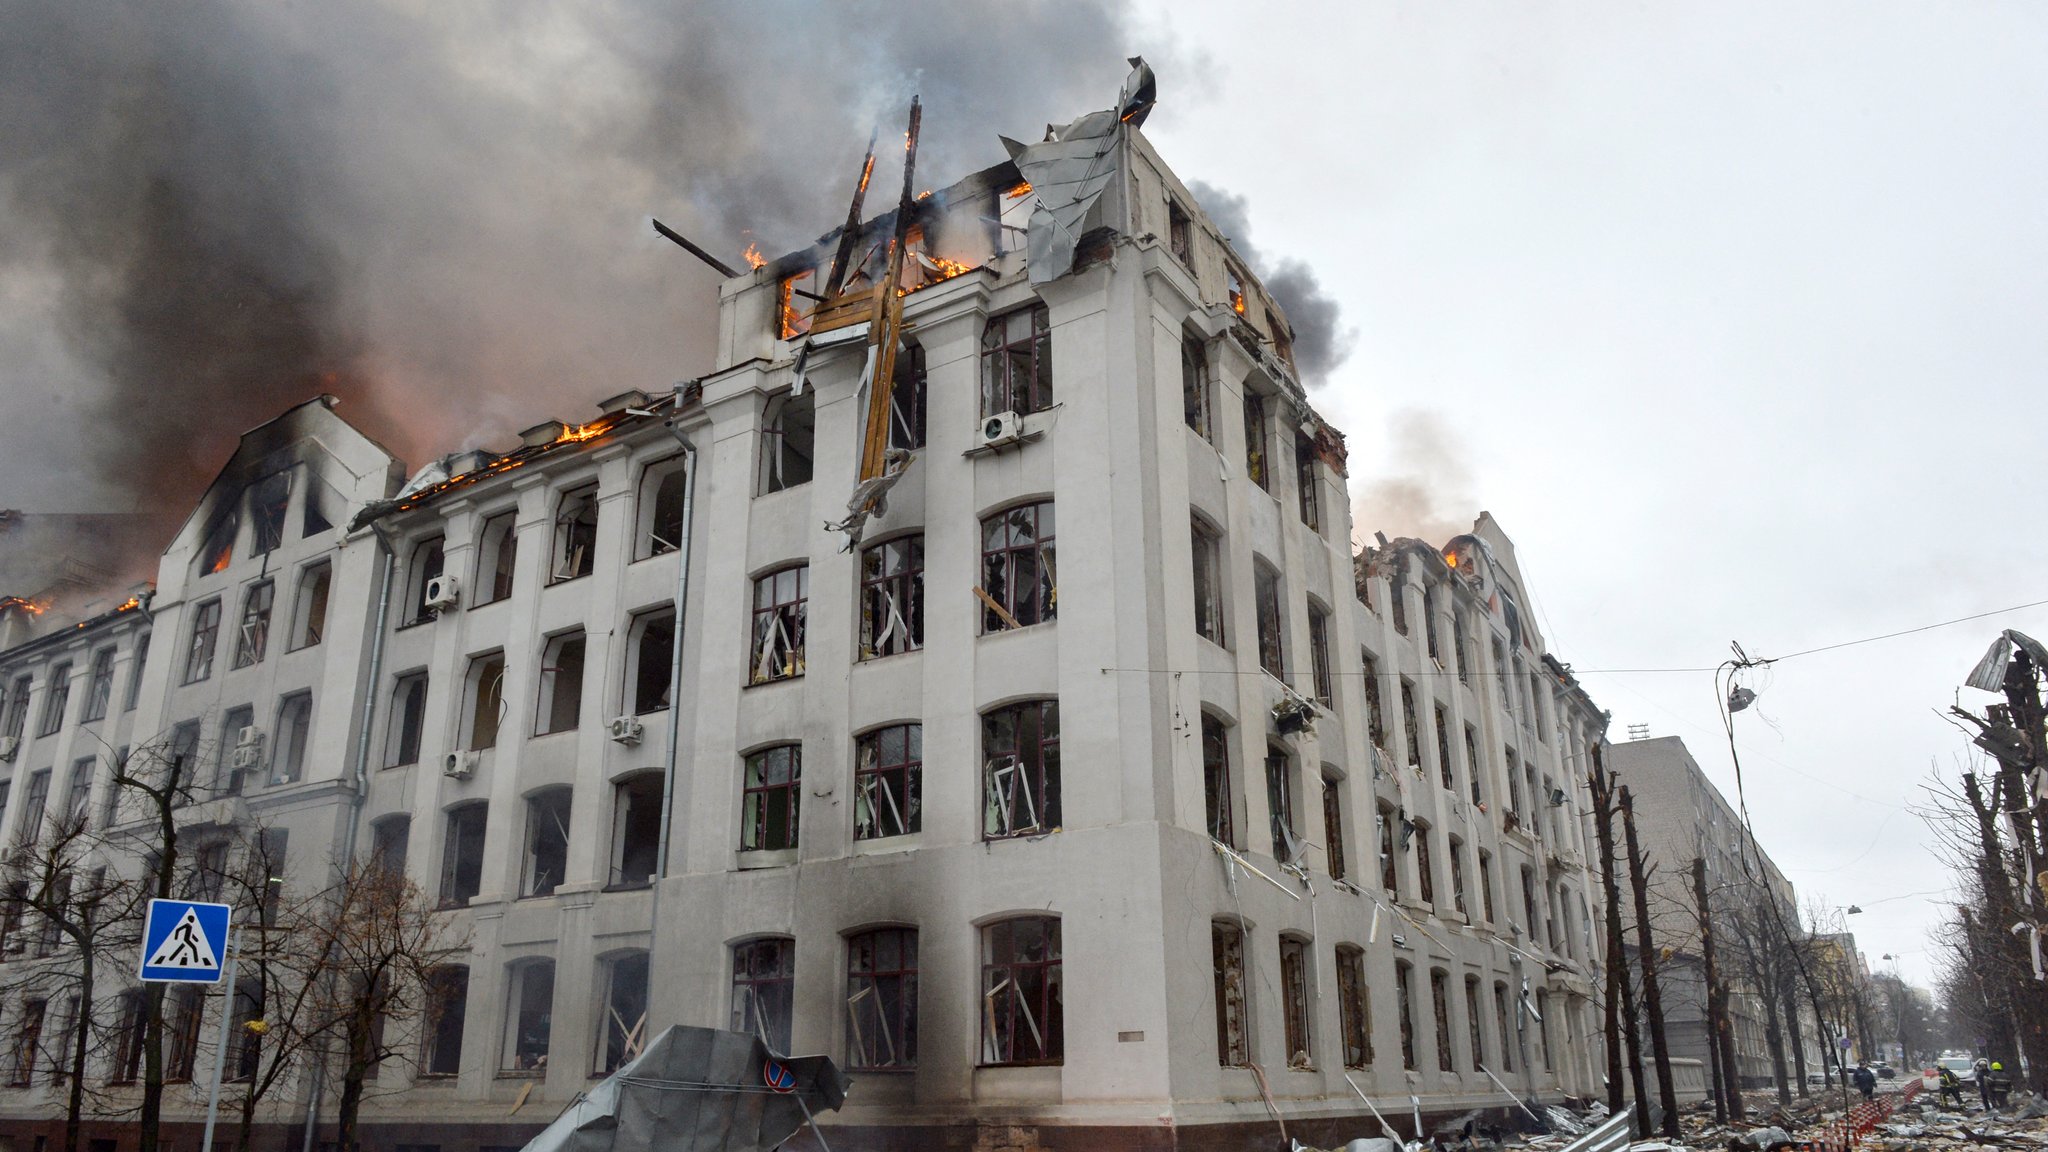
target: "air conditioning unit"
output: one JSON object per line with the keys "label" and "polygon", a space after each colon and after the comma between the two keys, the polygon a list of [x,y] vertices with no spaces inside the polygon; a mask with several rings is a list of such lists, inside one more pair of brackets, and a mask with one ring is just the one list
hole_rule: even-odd
{"label": "air conditioning unit", "polygon": [[978,444],[984,448],[998,448],[1018,442],[1021,436],[1021,419],[1015,411],[1006,411],[986,416],[978,429]]}
{"label": "air conditioning unit", "polygon": [[644,728],[642,722],[635,716],[618,716],[608,721],[609,736],[613,740],[625,745],[637,745],[642,740]]}
{"label": "air conditioning unit", "polygon": [[231,768],[239,772],[255,770],[260,766],[261,754],[260,745],[239,745],[233,749],[231,757]]}
{"label": "air conditioning unit", "polygon": [[424,590],[423,603],[424,609],[437,612],[455,607],[459,601],[460,585],[459,577],[452,574],[445,574],[428,579]]}
{"label": "air conditioning unit", "polygon": [[257,726],[251,725],[238,728],[235,744],[235,748],[261,747],[264,734],[261,728]]}
{"label": "air conditioning unit", "polygon": [[0,736],[0,761],[12,762],[19,751],[20,741],[19,737],[11,736]]}
{"label": "air conditioning unit", "polygon": [[455,780],[467,780],[473,778],[481,754],[475,750],[457,750],[447,754],[444,759],[443,775]]}

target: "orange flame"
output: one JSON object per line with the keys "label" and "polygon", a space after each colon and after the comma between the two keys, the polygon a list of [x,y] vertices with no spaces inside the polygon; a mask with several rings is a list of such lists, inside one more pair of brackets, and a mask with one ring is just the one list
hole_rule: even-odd
{"label": "orange flame", "polygon": [[582,425],[566,425],[563,431],[553,443],[579,443],[594,439],[608,432],[616,421],[610,419],[603,419]]}
{"label": "orange flame", "polygon": [[933,191],[928,189],[920,192],[916,194],[915,199],[920,201],[928,199],[933,195]]}
{"label": "orange flame", "polygon": [[25,598],[11,596],[0,599],[0,608],[6,608],[11,607],[23,609],[32,615],[42,615],[48,608],[48,602],[39,602]]}
{"label": "orange flame", "polygon": [[750,241],[742,255],[750,268],[758,269],[764,266],[767,261],[761,252],[757,241]]}
{"label": "orange flame", "polygon": [[1033,191],[1033,186],[1027,181],[1021,181],[1004,194],[1007,199],[1017,199],[1029,194]]}
{"label": "orange flame", "polygon": [[926,256],[932,268],[920,262],[917,266],[923,273],[923,280],[910,288],[899,288],[898,296],[904,296],[975,270],[978,266],[942,257]]}

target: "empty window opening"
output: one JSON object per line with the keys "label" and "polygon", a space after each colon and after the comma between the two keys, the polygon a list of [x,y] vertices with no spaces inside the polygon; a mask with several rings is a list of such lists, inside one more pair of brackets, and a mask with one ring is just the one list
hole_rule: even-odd
{"label": "empty window opening", "polygon": [[1329,614],[1312,604],[1308,608],[1309,635],[1311,652],[1313,689],[1317,703],[1326,708],[1332,707],[1334,702],[1333,680],[1329,651]]}
{"label": "empty window opening", "polygon": [[201,767],[198,760],[198,751],[201,739],[201,726],[199,720],[180,721],[174,726],[164,749],[170,780],[177,788],[187,787],[196,781]]}
{"label": "empty window opening", "polygon": [[1469,1057],[1472,1068],[1477,1069],[1486,1065],[1481,1021],[1482,1001],[1480,992],[1481,982],[1477,975],[1467,975],[1464,979],[1464,1010],[1467,1016]]}
{"label": "empty window opening", "polygon": [[769,401],[763,424],[760,490],[765,495],[810,483],[813,475],[815,452],[815,415],[816,393],[814,389],[798,395],[785,393]]}
{"label": "empty window opening", "polygon": [[645,772],[620,780],[614,787],[614,807],[609,885],[616,888],[646,886],[659,870],[660,809],[663,781],[660,772]]}
{"label": "empty window opening", "polygon": [[675,552],[680,548],[684,529],[683,510],[688,474],[684,457],[676,456],[648,465],[643,474],[640,490],[639,532],[635,552],[636,559]]}
{"label": "empty window opening", "polygon": [[1443,664],[1438,633],[1435,588],[1434,584],[1425,584],[1422,590],[1422,613],[1425,636],[1426,655],[1441,669]]}
{"label": "empty window opening", "polygon": [[649,998],[649,954],[643,950],[616,955],[603,963],[604,989],[596,1074],[610,1074],[640,1054],[648,1038],[647,1017]]}
{"label": "empty window opening", "polygon": [[1228,300],[1233,311],[1241,316],[1247,313],[1247,303],[1242,276],[1235,267],[1226,264],[1226,283]]}
{"label": "empty window opening", "polygon": [[1363,685],[1367,704],[1368,732],[1372,744],[1377,750],[1384,751],[1385,739],[1385,722],[1381,680],[1378,662],[1371,654],[1365,652],[1362,656],[1363,674]]}
{"label": "empty window opening", "polygon": [[1181,344],[1181,353],[1184,417],[1186,426],[1206,439],[1211,438],[1211,377],[1206,344],[1191,332],[1184,335]]}
{"label": "empty window opening", "polygon": [[982,415],[987,416],[1008,412],[1023,415],[1047,409],[1053,405],[1053,383],[1048,308],[1041,303],[989,319],[982,340]]}
{"label": "empty window opening", "polygon": [[427,1076],[453,1076],[460,1073],[469,971],[464,966],[448,966],[431,969],[425,977],[426,988],[421,1069]]}
{"label": "empty window opening", "polygon": [[1202,637],[1220,646],[1226,643],[1221,544],[1219,535],[1198,518],[1191,520],[1191,551],[1193,567],[1193,594],[1196,631]]}
{"label": "empty window opening", "polygon": [[586,640],[581,630],[549,638],[543,650],[539,680],[540,696],[536,713],[536,736],[575,730],[579,725],[584,673]]}
{"label": "empty window opening", "polygon": [[1169,249],[1174,258],[1186,268],[1192,270],[1193,261],[1191,220],[1188,214],[1176,201],[1169,199],[1167,204]]}
{"label": "empty window opening", "polygon": [[72,665],[67,661],[54,666],[49,677],[48,686],[37,731],[38,737],[52,735],[61,729],[68,706]]}
{"label": "empty window opening", "polygon": [[13,1067],[9,1084],[16,1087],[31,1086],[41,1044],[41,1036],[47,1009],[47,1001],[41,998],[24,1001],[14,1040]]}
{"label": "empty window opening", "polygon": [[1432,1004],[1438,1067],[1440,1071],[1453,1071],[1452,1031],[1449,1013],[1449,974],[1441,969],[1433,969],[1430,974]]}
{"label": "empty window opening", "polygon": [[385,766],[392,767],[417,763],[420,756],[427,698],[428,678],[424,671],[399,676],[393,690],[391,716],[387,738]]}
{"label": "empty window opening", "polygon": [[312,695],[307,691],[286,696],[280,704],[271,768],[272,784],[284,784],[296,781],[302,776],[308,743],[313,706]]}
{"label": "empty window opening", "polygon": [[1469,636],[1467,630],[1465,614],[1462,610],[1454,610],[1452,614],[1454,658],[1458,677],[1461,683],[1470,684],[1470,671],[1468,655]]}
{"label": "empty window opening", "polygon": [[1252,1061],[1244,963],[1242,930],[1234,924],[1212,923],[1212,947],[1218,1058],[1222,1067],[1246,1067]]}
{"label": "empty window opening", "polygon": [[369,862],[371,867],[387,876],[394,877],[404,876],[409,841],[410,815],[396,814],[378,819],[372,825],[372,841]]}
{"label": "empty window opening", "polygon": [[484,521],[479,532],[476,591],[472,599],[474,604],[492,603],[509,598],[514,588],[517,559],[516,511],[508,510],[491,516]]}
{"label": "empty window opening", "polygon": [[860,659],[869,659],[922,649],[924,538],[921,534],[900,537],[865,547],[861,557]]}
{"label": "empty window opening", "polygon": [[772,747],[752,753],[745,760],[742,821],[740,849],[746,851],[791,849],[798,846],[799,822],[801,806],[801,746],[792,744]]}
{"label": "empty window opening", "polygon": [[882,928],[849,937],[847,947],[848,1066],[854,1069],[908,1069],[917,1066],[918,996],[918,933],[912,928]]}
{"label": "empty window opening", "polygon": [[421,542],[414,547],[407,570],[406,615],[400,627],[426,622],[434,617],[434,610],[428,607],[428,600],[432,584],[443,575],[445,567],[444,539],[437,537]]}
{"label": "empty window opening", "polygon": [[1369,993],[1365,978],[1363,950],[1351,945],[1339,945],[1335,953],[1339,1003],[1340,1040],[1343,1048],[1342,1059],[1346,1068],[1368,1068],[1373,1060],[1370,1026]]}
{"label": "empty window opening", "polygon": [[[331,567],[327,562],[307,567],[300,575],[295,600],[290,646],[293,650],[318,645],[323,638],[331,580]],[[141,667],[141,659],[137,660],[137,668]]]}
{"label": "empty window opening", "polygon": [[503,696],[505,665],[502,652],[472,659],[467,682],[467,749],[486,749],[495,747],[505,710]]}
{"label": "empty window opening", "polygon": [[1458,913],[1469,915],[1466,893],[1466,881],[1464,865],[1464,844],[1454,837],[1448,840],[1448,850],[1453,906]]}
{"label": "empty window opening", "polygon": [[1545,1071],[1554,1068],[1548,992],[1538,991],[1535,995],[1535,1003],[1532,1011],[1537,1020],[1540,1042],[1540,1051]]}
{"label": "empty window opening", "polygon": [[671,703],[671,680],[673,673],[675,614],[672,608],[640,614],[633,619],[631,658],[634,664],[627,681],[631,685],[630,710],[635,716],[668,710]]}
{"label": "empty window opening", "polygon": [[1398,569],[1389,575],[1389,614],[1398,634],[1406,637],[1409,633],[1406,599],[1407,590],[1405,578]]}
{"label": "empty window opening", "polygon": [[1513,1073],[1516,1067],[1514,1032],[1511,1027],[1507,986],[1497,982],[1493,989],[1498,1031],[1500,1038],[1500,1061],[1502,1072]]}
{"label": "empty window opening", "polygon": [[263,555],[273,551],[283,543],[293,477],[291,471],[280,471],[260,479],[249,489],[248,500],[251,519],[251,555]]}
{"label": "empty window opening", "polygon": [[1236,848],[1234,809],[1235,805],[1235,791],[1232,778],[1228,728],[1219,718],[1205,713],[1202,717],[1201,724],[1206,828],[1211,838]]}
{"label": "empty window opening", "polygon": [[1268,797],[1272,853],[1276,860],[1286,863],[1296,862],[1303,848],[1296,834],[1293,769],[1291,759],[1283,749],[1269,745],[1265,760],[1265,768]]}
{"label": "empty window opening", "polygon": [[202,603],[195,608],[184,671],[183,681],[188,684],[206,680],[211,674],[221,617],[222,606],[219,599],[215,598]]}
{"label": "empty window opening", "polygon": [[920,830],[922,738],[921,724],[902,724],[885,727],[858,737],[856,747],[855,810],[855,839],[866,840],[913,833]]}
{"label": "empty window opening", "polygon": [[340,493],[316,474],[309,471],[307,484],[302,503],[302,538],[309,538],[333,530],[336,520],[346,512],[347,502]]}
{"label": "empty window opening", "polygon": [[1064,1035],[1060,920],[1047,917],[1025,917],[996,922],[982,929],[982,1030],[981,1065],[1059,1064],[1063,1061]]}
{"label": "empty window opening", "polygon": [[93,657],[86,701],[81,721],[87,723],[97,721],[105,717],[111,704],[113,686],[116,649],[109,647],[97,651]]}
{"label": "empty window opening", "polygon": [[1248,389],[1244,395],[1243,410],[1245,438],[1245,459],[1247,476],[1262,489],[1271,490],[1271,480],[1267,447],[1270,437],[1266,397]]}
{"label": "empty window opening", "polygon": [[1381,887],[1390,895],[1396,895],[1398,890],[1393,829],[1395,818],[1392,808],[1380,805],[1375,816],[1375,830],[1378,843]]}
{"label": "empty window opening", "polygon": [[557,501],[552,526],[552,548],[550,566],[550,582],[560,582],[588,575],[594,567],[598,514],[598,485],[593,482],[564,491]]}
{"label": "empty window opening", "polygon": [[1403,711],[1406,763],[1419,771],[1421,762],[1421,739],[1418,712],[1413,682],[1403,680],[1400,687],[1400,693]]}
{"label": "empty window opening", "polygon": [[1278,572],[1262,561],[1254,561],[1255,600],[1260,662],[1263,669],[1277,679],[1287,680],[1284,661],[1283,624]]}
{"label": "empty window opening", "polygon": [[1527,939],[1533,944],[1537,937],[1537,913],[1534,872],[1530,866],[1522,865],[1519,871],[1521,882]]}
{"label": "empty window opening", "polygon": [[1483,805],[1482,778],[1484,774],[1478,751],[1478,739],[1476,729],[1470,724],[1464,726],[1464,742],[1470,799],[1474,805]]}
{"label": "empty window opening", "polygon": [[239,795],[249,779],[261,765],[262,737],[254,728],[254,706],[244,705],[228,709],[223,715],[219,730],[213,782],[216,789],[227,795]]}
{"label": "empty window opening", "polygon": [[1312,439],[1297,432],[1294,441],[1299,514],[1303,524],[1316,533],[1321,531],[1320,492],[1315,443]]}
{"label": "empty window opening", "polygon": [[1412,995],[1412,966],[1404,961],[1397,961],[1395,966],[1398,1015],[1403,1068],[1410,1071],[1419,1069],[1416,1058]]}
{"label": "empty window opening", "polygon": [[515,966],[510,975],[504,1052],[500,1068],[508,1072],[540,1072],[546,1068],[551,1029],[551,1013],[554,988],[555,966],[553,960],[536,960]]}
{"label": "empty window opening", "polygon": [[749,683],[756,684],[799,676],[804,672],[808,582],[808,565],[799,564],[772,572],[755,580],[752,620],[752,654]]}
{"label": "empty window opening", "polygon": [[1450,724],[1447,709],[1441,703],[1433,705],[1435,735],[1439,765],[1441,786],[1447,791],[1455,793],[1456,785],[1449,731]]}
{"label": "empty window opening", "polygon": [[1283,937],[1280,941],[1281,992],[1283,1004],[1285,1039],[1288,1064],[1292,1068],[1304,1069],[1314,1067],[1311,1031],[1312,1008],[1315,998],[1309,963],[1309,943],[1296,937]]}
{"label": "empty window opening", "polygon": [[982,632],[989,633],[1051,621],[1057,614],[1057,582],[1054,509],[1051,500],[1015,507],[982,520]]}
{"label": "empty window opening", "polygon": [[231,506],[217,516],[204,539],[200,555],[198,572],[202,575],[224,572],[232,563],[239,526],[239,518],[237,510]]}
{"label": "empty window opening", "polygon": [[466,904],[481,891],[484,840],[487,826],[488,804],[472,803],[449,809],[446,816],[446,834],[443,853],[440,901],[442,907],[458,907]]}
{"label": "empty window opening", "polygon": [[778,337],[785,340],[794,339],[808,333],[811,329],[813,308],[817,301],[816,269],[807,267],[782,278],[779,283],[779,304],[775,327]]}
{"label": "empty window opening", "polygon": [[193,1077],[200,1038],[205,989],[195,986],[181,986],[167,993],[164,1009],[164,1078],[171,1082],[190,1081]]}
{"label": "empty window opening", "polygon": [[527,824],[521,892],[522,896],[543,896],[552,894],[563,881],[567,862],[572,791],[566,787],[543,789],[527,799]]}
{"label": "empty window opening", "polygon": [[1059,731],[1058,701],[1044,700],[1019,704],[985,713],[982,719],[982,751],[984,762],[984,839],[997,839],[1038,834],[1060,826]]}
{"label": "empty window opening", "polygon": [[1328,874],[1334,880],[1345,879],[1347,872],[1342,787],[1341,779],[1333,775],[1326,774],[1323,780],[1323,809],[1325,853]]}
{"label": "empty window opening", "polygon": [[793,1007],[794,941],[786,938],[772,937],[743,942],[734,946],[730,1017],[731,1030],[758,1036],[773,1053],[788,1053],[790,1046]]}
{"label": "empty window opening", "polygon": [[917,342],[908,342],[899,352],[895,362],[890,400],[889,429],[889,448],[915,451],[926,447],[926,360],[923,348]]}
{"label": "empty window opening", "polygon": [[4,733],[9,737],[19,740],[25,730],[33,683],[30,675],[16,676],[13,682],[8,705]]}
{"label": "empty window opening", "polygon": [[1481,849],[1477,858],[1477,876],[1481,897],[1481,907],[1484,919],[1488,924],[1495,921],[1495,913],[1492,875],[1492,861],[1490,852]]}
{"label": "empty window opening", "polygon": [[1433,831],[1429,825],[1417,821],[1411,825],[1413,829],[1413,837],[1417,852],[1418,896],[1421,903],[1434,905]]}
{"label": "empty window opening", "polygon": [[1265,315],[1267,331],[1273,344],[1276,356],[1291,369],[1294,367],[1292,337],[1286,326],[1275,312],[1267,310]]}

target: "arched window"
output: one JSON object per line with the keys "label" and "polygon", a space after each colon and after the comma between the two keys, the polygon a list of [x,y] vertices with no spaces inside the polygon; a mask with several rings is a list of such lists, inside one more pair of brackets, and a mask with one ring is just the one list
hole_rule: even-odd
{"label": "arched window", "polygon": [[466,1015],[466,1002],[469,971],[466,966],[453,965],[431,969],[426,976],[425,1007],[423,1013],[421,1068],[422,1074],[431,1077],[455,1076],[460,1071]]}
{"label": "arched window", "polygon": [[1219,1065],[1226,1067],[1245,1067],[1251,1062],[1251,1042],[1246,990],[1243,932],[1237,924],[1217,920],[1212,925],[1212,949],[1217,1040]]}
{"label": "arched window", "polygon": [[638,526],[634,555],[637,560],[679,550],[682,540],[684,495],[688,477],[684,456],[677,455],[649,464],[643,472],[639,492]]}
{"label": "arched window", "polygon": [[1335,949],[1336,969],[1339,996],[1340,1038],[1343,1050],[1342,1059],[1346,1068],[1366,1068],[1374,1061],[1370,1030],[1369,993],[1364,971],[1364,952],[1355,945],[1340,945]]}
{"label": "arched window", "polygon": [[983,1030],[980,1063],[985,1066],[1063,1063],[1064,1038],[1061,924],[1057,917],[1020,917],[987,924],[982,930],[982,1010]]}
{"label": "arched window", "polygon": [[868,840],[919,832],[921,821],[922,725],[915,722],[888,726],[860,735],[856,741],[855,813],[855,839]]}
{"label": "arched window", "polygon": [[595,1071],[599,1075],[610,1074],[641,1053],[648,1038],[647,1017],[649,998],[649,953],[637,950],[615,954],[602,960],[602,1006]]}
{"label": "arched window", "polygon": [[909,1069],[917,1065],[918,993],[918,932],[913,928],[888,927],[851,935],[847,941],[847,1000],[849,1019],[847,1062],[851,1069]]}
{"label": "arched window", "polygon": [[509,509],[491,516],[483,522],[478,539],[478,556],[472,603],[479,605],[506,599],[513,592],[517,555],[516,510]]}
{"label": "arched window", "polygon": [[801,746],[796,744],[784,744],[759,750],[746,756],[743,786],[743,809],[740,847],[742,851],[764,851],[797,848],[801,805]]}
{"label": "arched window", "polygon": [[1054,506],[1050,500],[1016,506],[982,519],[982,551],[983,633],[992,633],[1053,620],[1056,616],[1057,594]]}
{"label": "arched window", "polygon": [[755,579],[752,618],[752,639],[749,684],[756,684],[799,676],[804,670],[808,588],[808,564],[795,564],[768,573]]}
{"label": "arched window", "polygon": [[547,1065],[551,1031],[552,1000],[554,995],[555,963],[550,958],[516,962],[508,971],[505,1034],[500,1071],[542,1073]]}
{"label": "arched window", "polygon": [[565,786],[542,789],[527,798],[527,825],[522,871],[521,896],[543,896],[552,894],[563,881],[566,870],[573,790]]}
{"label": "arched window", "polygon": [[781,937],[765,937],[734,944],[730,1030],[763,1037],[770,1048],[778,1052],[788,1052],[790,1045],[793,1004],[794,963],[794,940]]}
{"label": "arched window", "polygon": [[1053,384],[1048,308],[1041,302],[988,319],[982,342],[983,394],[982,415],[987,416],[1009,411],[1021,415],[1043,410],[1053,404]]}
{"label": "arched window", "polygon": [[986,712],[982,718],[982,751],[984,762],[984,839],[990,840],[1038,834],[1060,825],[1059,732],[1058,701],[1049,699],[1023,702]]}

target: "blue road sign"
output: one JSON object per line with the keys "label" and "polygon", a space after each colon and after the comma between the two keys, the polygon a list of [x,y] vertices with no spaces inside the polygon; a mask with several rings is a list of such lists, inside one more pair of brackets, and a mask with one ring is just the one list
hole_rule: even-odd
{"label": "blue road sign", "polygon": [[792,1070],[778,1061],[770,1060],[764,1063],[764,1081],[772,1091],[785,1094],[795,1091],[797,1085],[796,1076]]}
{"label": "blue road sign", "polygon": [[141,957],[140,978],[147,982],[220,983],[226,955],[232,907],[226,904],[152,898],[147,911]]}

